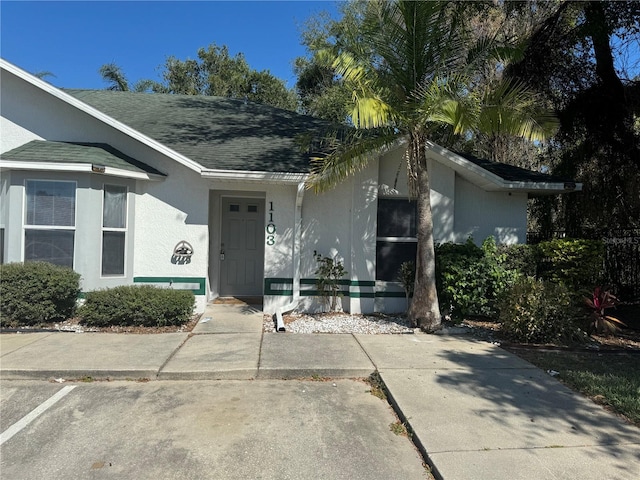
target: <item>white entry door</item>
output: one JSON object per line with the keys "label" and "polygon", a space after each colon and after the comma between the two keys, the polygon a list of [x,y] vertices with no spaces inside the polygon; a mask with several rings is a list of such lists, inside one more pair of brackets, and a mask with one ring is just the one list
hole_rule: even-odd
{"label": "white entry door", "polygon": [[255,198],[232,198],[222,197],[222,240],[220,248],[220,296],[261,296],[263,292],[264,248],[264,200]]}

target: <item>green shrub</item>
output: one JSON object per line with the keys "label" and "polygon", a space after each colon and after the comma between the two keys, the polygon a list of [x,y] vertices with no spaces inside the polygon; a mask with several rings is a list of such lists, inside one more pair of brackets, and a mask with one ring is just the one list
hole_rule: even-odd
{"label": "green shrub", "polygon": [[554,343],[565,344],[572,343],[581,339],[583,335],[577,325],[578,314],[579,310],[576,306],[574,299],[565,285],[528,277],[521,277],[504,293],[499,302],[500,313],[499,318],[502,323],[502,331],[508,339],[519,342],[532,343]]}
{"label": "green shrub", "polygon": [[488,237],[483,243],[481,248],[475,245],[470,238],[465,244],[455,244],[449,243],[438,245],[436,249],[436,280],[440,302],[444,308],[449,310],[453,318],[460,320],[469,315],[476,315],[493,317],[497,316],[496,301],[501,292],[515,280],[517,273],[507,268],[505,264],[505,255],[499,252],[493,237]]}
{"label": "green shrub", "polygon": [[79,287],[80,275],[69,268],[59,266],[44,262],[29,262],[25,263],[15,263],[0,265],[0,323],[4,326],[25,326],[62,321],[73,316],[80,291]]}
{"label": "green shrub", "polygon": [[342,295],[340,283],[343,277],[348,274],[341,261],[336,258],[334,258],[317,254],[316,259],[318,266],[315,272],[317,276],[316,285],[324,302],[330,311],[333,312],[337,310],[338,306],[337,298]]}
{"label": "green shrub", "polygon": [[604,242],[597,240],[565,239],[557,239],[540,243],[536,246],[540,256],[538,268],[538,276],[544,279],[563,283],[576,292],[586,289],[590,291],[593,286],[601,282],[604,272]]}
{"label": "green shrub", "polygon": [[409,306],[410,298],[412,297],[415,285],[415,277],[416,273],[415,268],[415,262],[411,261],[407,261],[402,263],[399,269],[396,280],[401,284],[405,292],[406,299],[407,303],[407,309]]}
{"label": "green shrub", "polygon": [[538,265],[540,258],[540,252],[536,245],[522,244],[516,244],[512,245],[501,245],[497,247],[498,254],[502,256],[504,269],[517,272],[521,276],[529,276],[534,277],[537,275]]}
{"label": "green shrub", "polygon": [[92,291],[87,293],[85,303],[78,312],[82,322],[90,326],[102,327],[107,326],[157,326],[180,325],[189,321],[192,315],[195,302],[195,295],[190,291],[166,289],[148,285],[137,285],[133,286],[121,286],[109,289]]}

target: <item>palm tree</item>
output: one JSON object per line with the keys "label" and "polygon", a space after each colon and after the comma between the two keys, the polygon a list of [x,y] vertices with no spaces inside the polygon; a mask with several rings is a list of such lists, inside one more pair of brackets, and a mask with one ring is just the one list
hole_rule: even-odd
{"label": "palm tree", "polygon": [[[365,166],[375,152],[380,152],[402,140],[407,142],[407,162],[408,184],[417,204],[417,249],[414,294],[408,313],[409,320],[429,333],[442,327],[436,288],[433,226],[426,147],[429,140],[437,139],[441,143],[452,142],[455,137],[479,127],[499,128],[502,133],[517,134],[532,139],[539,139],[545,134],[544,124],[525,117],[526,110],[515,108],[518,97],[526,97],[527,90],[521,85],[505,83],[502,88],[507,100],[487,92],[477,93],[471,88],[474,73],[487,63],[490,55],[499,51],[490,40],[482,39],[469,46],[471,36],[465,21],[468,3],[441,1],[392,1],[377,0],[366,3],[358,35],[358,41],[342,47],[335,57],[334,67],[352,91],[351,120],[355,128],[350,138],[335,145],[333,151],[315,163],[308,185],[317,192],[324,191]],[[492,101],[483,105],[483,99]]]}
{"label": "palm tree", "polygon": [[129,91],[129,85],[124,73],[120,67],[114,63],[110,63],[100,66],[99,72],[104,81],[108,83],[107,90],[118,91]]}

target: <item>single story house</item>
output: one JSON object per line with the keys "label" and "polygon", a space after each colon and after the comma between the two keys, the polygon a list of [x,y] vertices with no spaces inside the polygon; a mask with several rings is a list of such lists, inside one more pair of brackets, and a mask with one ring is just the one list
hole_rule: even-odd
{"label": "single story house", "polygon": [[[404,311],[404,294],[396,278],[399,264],[415,252],[415,204],[409,201],[403,169],[403,146],[372,160],[366,168],[327,193],[317,194],[305,189],[310,157],[301,151],[299,138],[324,126],[320,120],[267,106],[215,97],[59,89],[0,58],[1,81],[0,192],[0,253],[2,262],[43,260],[71,267],[80,274],[83,292],[125,284],[149,283],[194,291],[200,313],[208,301],[221,296],[261,296],[265,313],[295,305],[303,311],[319,308],[315,279],[318,255],[338,258],[348,273],[343,284],[342,309],[354,313]],[[525,242],[527,226],[527,200],[530,195],[556,194],[581,188],[560,178],[464,156],[430,143],[429,150],[435,242],[463,242],[471,235],[478,243],[491,234],[501,243]]]}

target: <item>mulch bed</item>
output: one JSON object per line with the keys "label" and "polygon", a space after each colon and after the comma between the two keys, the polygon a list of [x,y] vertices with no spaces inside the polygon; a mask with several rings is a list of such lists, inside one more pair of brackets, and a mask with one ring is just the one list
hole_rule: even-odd
{"label": "mulch bed", "polygon": [[590,343],[573,347],[560,346],[551,344],[525,344],[510,342],[502,337],[500,330],[501,326],[500,323],[485,320],[467,319],[462,322],[462,324],[470,327],[472,335],[482,339],[500,342],[501,346],[508,349],[539,349],[581,351],[614,352],[635,352],[640,353],[640,330],[628,328],[620,330],[617,334],[608,336],[596,334],[590,335]]}
{"label": "mulch bed", "polygon": [[1,328],[0,332],[4,333],[17,332],[56,332],[60,331],[65,332],[108,333],[131,334],[150,334],[173,333],[186,333],[191,332],[200,319],[200,315],[194,315],[188,323],[181,325],[163,326],[159,327],[131,326],[89,327],[80,323],[79,319],[73,318],[53,325],[49,323],[17,328],[5,327]]}

